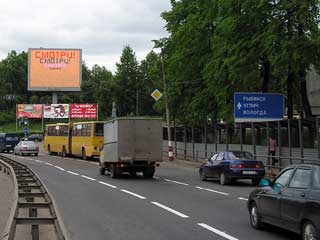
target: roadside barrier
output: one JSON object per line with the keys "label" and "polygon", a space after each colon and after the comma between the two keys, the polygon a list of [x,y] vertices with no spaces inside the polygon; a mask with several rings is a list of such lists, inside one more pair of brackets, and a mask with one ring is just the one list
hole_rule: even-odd
{"label": "roadside barrier", "polygon": [[[13,160],[0,154],[0,166],[3,171],[11,176],[14,184],[14,199],[7,225],[1,240],[17,240],[28,239],[37,240],[41,239],[41,234],[50,233],[51,239],[56,240],[63,240],[68,239],[66,236],[66,231],[64,227],[60,216],[57,211],[53,200],[43,184],[32,170],[23,164]],[[25,236],[27,232],[32,236]]]}

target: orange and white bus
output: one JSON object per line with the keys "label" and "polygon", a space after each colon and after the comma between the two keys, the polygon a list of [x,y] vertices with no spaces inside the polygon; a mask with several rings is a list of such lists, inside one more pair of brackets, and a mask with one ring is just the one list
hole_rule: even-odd
{"label": "orange and white bus", "polygon": [[49,154],[57,153],[63,156],[69,155],[80,156],[84,159],[92,158],[96,156],[100,156],[100,152],[103,146],[103,128],[104,122],[92,121],[88,122],[64,123],[50,124],[46,125],[46,129],[44,141],[44,146]]}

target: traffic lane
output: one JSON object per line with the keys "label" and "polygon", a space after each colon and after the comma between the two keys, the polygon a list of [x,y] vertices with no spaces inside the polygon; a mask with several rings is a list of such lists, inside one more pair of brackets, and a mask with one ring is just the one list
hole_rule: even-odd
{"label": "traffic lane", "polygon": [[218,181],[210,180],[205,181],[201,181],[199,175],[199,168],[195,167],[187,167],[168,162],[162,162],[160,167],[156,170],[156,175],[164,179],[168,179],[173,180],[184,183],[187,183],[191,185],[195,185],[206,188],[214,188],[218,190],[224,191],[229,193],[240,197],[247,198],[252,190],[256,188],[252,185],[250,180],[238,180],[232,184],[221,186]]}
{"label": "traffic lane", "polygon": [[[213,192],[207,190],[214,190],[211,188],[197,189],[196,187],[188,185],[183,185],[161,180],[156,181],[143,179],[142,177],[132,178],[128,176],[124,176],[120,179],[113,179],[103,176],[99,176],[97,173],[97,167],[85,162],[78,162],[80,161],[74,163],[82,168],[77,170],[78,173],[99,179],[107,179],[108,183],[114,184],[123,188],[129,189],[133,192],[141,194],[157,200],[174,209],[179,209],[186,213],[195,217],[197,222],[204,221],[217,228],[236,236],[240,236],[240,239],[249,239],[253,236],[260,239],[270,239],[271,237],[274,239],[292,239],[292,237],[286,238],[286,237],[273,232],[262,232],[256,231],[249,226],[249,219],[245,201],[241,201],[233,195],[226,195],[222,192],[217,191]],[[55,158],[54,162],[59,163],[61,166],[66,167],[62,163],[69,164],[78,160],[70,159],[63,159],[65,162]]]}
{"label": "traffic lane", "polygon": [[188,216],[186,220],[178,215],[163,209],[163,204],[151,200],[147,198],[143,199],[137,198],[130,194],[124,189],[115,189],[95,181],[57,169],[41,163],[20,158],[17,159],[29,166],[32,170],[36,172],[47,187],[58,207],[60,213],[72,239],[103,239],[107,238],[118,239],[150,239],[150,235],[154,239],[224,239],[226,239],[200,227]]}

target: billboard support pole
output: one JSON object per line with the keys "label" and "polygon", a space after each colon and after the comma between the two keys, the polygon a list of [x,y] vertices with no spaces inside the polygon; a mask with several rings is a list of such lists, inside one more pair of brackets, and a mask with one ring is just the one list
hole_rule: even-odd
{"label": "billboard support pole", "polygon": [[[42,114],[42,132],[44,132],[44,113],[43,111]],[[43,106],[43,110],[44,112],[44,107]]]}
{"label": "billboard support pole", "polygon": [[52,104],[57,104],[58,102],[58,93],[56,92],[52,92]]}
{"label": "billboard support pole", "polygon": [[96,112],[97,116],[96,118],[98,122],[99,120],[99,104],[97,104],[97,114]]}
{"label": "billboard support pole", "polygon": [[16,105],[16,134],[18,131],[18,117],[17,104]]}

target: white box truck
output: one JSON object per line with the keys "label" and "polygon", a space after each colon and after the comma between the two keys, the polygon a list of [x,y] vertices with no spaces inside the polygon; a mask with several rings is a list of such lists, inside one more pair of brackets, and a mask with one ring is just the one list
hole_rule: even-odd
{"label": "white box truck", "polygon": [[123,172],[129,173],[134,176],[138,172],[142,172],[145,178],[153,178],[153,177],[157,163],[162,161],[162,118],[134,117],[122,117],[107,121],[104,125],[104,141],[103,150],[100,157],[100,173],[103,175],[107,169],[108,170],[112,178],[116,178]]}

